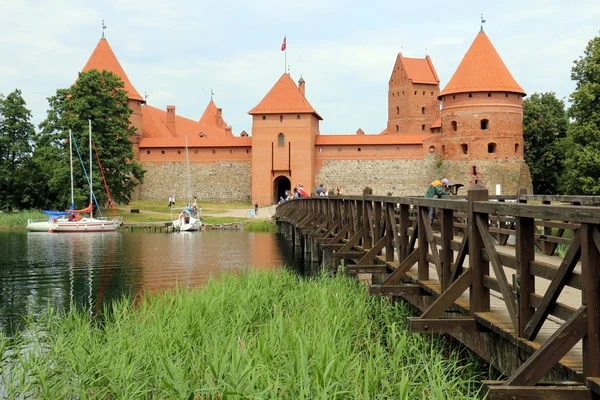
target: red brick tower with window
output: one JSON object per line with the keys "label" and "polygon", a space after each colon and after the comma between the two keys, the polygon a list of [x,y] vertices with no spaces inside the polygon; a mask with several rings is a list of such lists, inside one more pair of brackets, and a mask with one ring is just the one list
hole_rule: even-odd
{"label": "red brick tower with window", "polygon": [[313,108],[305,97],[305,81],[301,78],[298,87],[288,74],[284,73],[258,105],[248,112],[252,117],[252,203],[258,202],[259,205],[271,204],[277,201],[284,191],[302,183],[307,192],[311,194],[315,173],[315,139],[319,132],[319,122],[323,119]]}
{"label": "red brick tower with window", "polygon": [[387,134],[414,134],[431,133],[432,124],[440,117],[440,110],[438,97],[439,93],[439,79],[429,55],[425,59],[407,58],[400,53],[397,57],[389,82],[388,99],[388,115]]}
{"label": "red brick tower with window", "polygon": [[441,143],[441,151],[443,160],[474,160],[472,167],[476,170],[471,175],[477,175],[476,160],[523,160],[523,98],[526,94],[512,76],[484,31],[481,30],[465,55],[453,76],[439,96],[442,101],[441,118],[442,122]]}

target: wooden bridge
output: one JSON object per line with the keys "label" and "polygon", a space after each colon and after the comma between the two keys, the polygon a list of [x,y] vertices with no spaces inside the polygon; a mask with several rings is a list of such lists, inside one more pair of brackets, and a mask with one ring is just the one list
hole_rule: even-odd
{"label": "wooden bridge", "polygon": [[[278,206],[276,214],[280,231],[308,261],[344,268],[369,284],[371,294],[404,298],[422,311],[421,316],[410,320],[410,331],[418,333],[443,333],[452,335],[508,377],[505,381],[484,382],[490,399],[599,399],[600,392],[600,209],[591,205],[600,203],[600,197],[580,196],[531,196],[522,191],[515,196],[490,196],[484,187],[477,185],[468,190],[468,197],[449,196],[448,200],[411,197],[374,196],[367,187],[362,196],[328,197],[318,196],[291,200]],[[436,207],[436,220],[429,224],[428,207]]]}

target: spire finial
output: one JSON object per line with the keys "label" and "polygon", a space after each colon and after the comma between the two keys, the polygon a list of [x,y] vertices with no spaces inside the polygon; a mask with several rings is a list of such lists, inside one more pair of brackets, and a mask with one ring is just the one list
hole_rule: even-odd
{"label": "spire finial", "polygon": [[104,32],[106,30],[106,26],[104,22],[104,20],[102,20],[102,38],[104,38],[105,37]]}
{"label": "spire finial", "polygon": [[213,98],[214,93],[212,87],[211,89],[211,100],[212,102]]}
{"label": "spire finial", "polygon": [[425,54],[426,58],[428,56],[428,52],[426,47],[425,49]]}
{"label": "spire finial", "polygon": [[483,25],[485,22],[486,24],[486,21],[483,16],[483,13],[481,13],[481,25],[480,32],[484,32]]}
{"label": "spire finial", "polygon": [[144,100],[147,104],[147,100],[149,96],[146,91],[145,93],[144,91]]}

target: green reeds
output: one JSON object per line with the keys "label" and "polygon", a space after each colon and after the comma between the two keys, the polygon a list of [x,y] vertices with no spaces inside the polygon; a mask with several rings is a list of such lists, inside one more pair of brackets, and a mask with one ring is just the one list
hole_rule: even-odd
{"label": "green reeds", "polygon": [[160,295],[147,296],[134,303],[123,299],[105,310],[103,320],[89,321],[90,314],[84,311],[62,317],[51,311],[17,339],[0,339],[0,392],[9,393],[16,398],[67,398],[130,399],[164,398],[183,399],[281,399],[388,399],[437,399],[478,398],[479,377],[466,355],[444,348],[443,337],[407,334],[406,319],[409,309],[402,303],[369,296],[362,285],[344,276],[302,279],[287,271],[243,272],[240,276],[226,275],[198,290],[180,289]]}
{"label": "green reeds", "polygon": [[277,225],[272,222],[264,220],[254,221],[249,222],[244,225],[244,229],[249,232],[277,232],[278,230]]}
{"label": "green reeds", "polygon": [[7,213],[0,213],[0,228],[4,229],[25,228],[27,224],[28,219],[47,220],[49,217],[38,210],[24,210],[19,212]]}

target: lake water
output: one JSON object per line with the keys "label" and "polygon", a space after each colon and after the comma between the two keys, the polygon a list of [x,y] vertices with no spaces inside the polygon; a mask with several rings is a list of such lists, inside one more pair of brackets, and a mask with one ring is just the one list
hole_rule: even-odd
{"label": "lake water", "polygon": [[79,234],[75,233],[60,234],[20,231],[0,231],[0,329],[7,334],[13,333],[22,325],[23,315],[30,313],[39,314],[50,305],[68,312],[73,306],[89,308],[93,314],[101,311],[105,304],[124,295],[134,297],[146,291],[154,292],[177,286],[192,287],[204,284],[212,276],[218,276],[225,272],[235,272],[247,267],[262,269],[275,269],[287,265],[299,270],[303,268],[291,255],[279,235],[271,233],[250,233],[242,231],[207,231],[188,233],[112,232]]}

